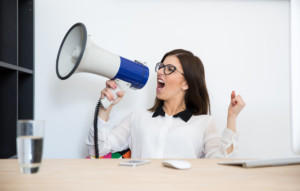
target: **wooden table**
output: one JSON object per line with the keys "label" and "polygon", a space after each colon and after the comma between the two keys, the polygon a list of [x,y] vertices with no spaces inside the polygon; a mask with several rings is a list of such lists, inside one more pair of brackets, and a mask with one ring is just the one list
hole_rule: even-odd
{"label": "wooden table", "polygon": [[128,190],[132,191],[136,190],[140,191],[147,190],[151,191],[168,190],[172,191],[181,190],[185,191],[192,190],[203,191],[214,190],[222,191],[224,190],[237,191],[278,190],[300,190],[300,165],[269,167],[247,169],[234,166],[225,166],[216,164],[223,159],[198,159],[186,160],[192,163],[192,168],[188,170],[179,170],[163,167],[160,159],[151,160],[151,164],[135,167],[119,166],[118,163],[123,159],[102,159],[98,160],[78,159],[44,159],[39,173],[35,174],[21,174],[19,171],[19,166],[16,159],[2,159],[0,162],[0,191],[13,190],[29,190],[34,191],[55,190],[79,190],[83,191],[94,190],[112,190],[124,191]]}

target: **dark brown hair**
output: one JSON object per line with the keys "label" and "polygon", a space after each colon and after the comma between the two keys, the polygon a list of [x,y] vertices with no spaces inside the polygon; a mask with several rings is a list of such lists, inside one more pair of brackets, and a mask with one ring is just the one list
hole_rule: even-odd
{"label": "dark brown hair", "polygon": [[[185,79],[187,82],[189,88],[186,92],[185,97],[185,102],[187,109],[195,115],[207,114],[211,114],[210,103],[209,97],[206,85],[204,67],[201,60],[191,52],[181,49],[176,49],[169,52],[164,55],[161,61],[162,63],[167,56],[176,56],[180,62],[183,70]],[[161,105],[163,107],[164,101],[157,98],[155,100],[154,106],[148,110],[153,112],[157,110]]]}

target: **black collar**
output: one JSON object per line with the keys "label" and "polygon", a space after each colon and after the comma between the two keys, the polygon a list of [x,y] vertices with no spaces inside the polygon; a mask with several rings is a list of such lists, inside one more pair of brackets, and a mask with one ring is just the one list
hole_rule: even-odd
{"label": "black collar", "polygon": [[[185,110],[180,112],[174,115],[173,117],[178,118],[176,117],[180,117],[183,121],[187,122],[192,116],[193,114],[187,109]],[[165,113],[161,105],[153,114],[152,117],[156,117],[160,115],[163,116],[165,116]]]}

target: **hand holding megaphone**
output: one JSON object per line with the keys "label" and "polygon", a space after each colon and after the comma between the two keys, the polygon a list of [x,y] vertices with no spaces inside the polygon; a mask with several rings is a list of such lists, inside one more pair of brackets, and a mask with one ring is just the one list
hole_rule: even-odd
{"label": "hand holding megaphone", "polygon": [[106,83],[106,88],[104,88],[101,92],[101,98],[100,96],[102,106],[106,109],[111,105],[114,105],[118,103],[122,98],[127,89],[129,88],[130,84],[127,83],[127,84],[117,79],[115,80],[108,80]]}

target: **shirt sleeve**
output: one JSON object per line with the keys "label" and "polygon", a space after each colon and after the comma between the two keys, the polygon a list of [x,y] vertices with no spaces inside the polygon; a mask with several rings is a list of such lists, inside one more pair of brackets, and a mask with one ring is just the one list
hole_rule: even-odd
{"label": "shirt sleeve", "polygon": [[[205,155],[205,158],[227,158],[231,156],[234,153],[238,151],[238,147],[239,135],[237,132],[233,132],[233,131],[227,128],[225,128],[220,138],[218,131],[218,130],[212,118],[209,124],[204,133],[203,140],[204,138],[204,146],[203,151]],[[233,150],[232,152],[227,154],[226,149],[228,149],[232,144],[233,146]]]}
{"label": "shirt sleeve", "polygon": [[[132,114],[131,114],[124,118],[124,120],[113,128],[111,126],[109,122],[104,121],[98,117],[98,122],[97,126],[98,132],[98,139],[99,157],[106,155],[109,153],[112,153],[122,151],[128,148],[129,146],[130,135],[130,131],[131,127],[130,126]],[[86,139],[86,143],[88,147],[88,154],[91,156],[95,156],[94,132],[94,128],[92,124],[91,127],[89,131],[88,136]]]}

